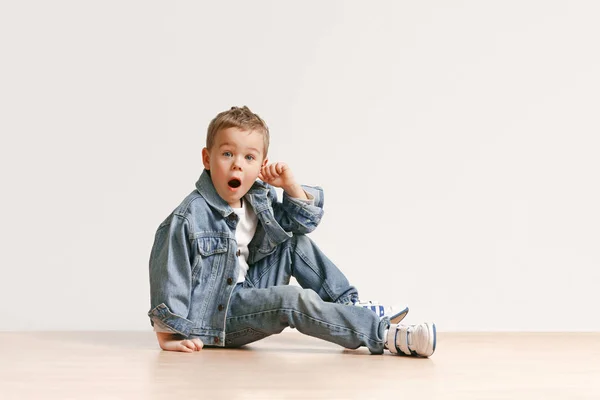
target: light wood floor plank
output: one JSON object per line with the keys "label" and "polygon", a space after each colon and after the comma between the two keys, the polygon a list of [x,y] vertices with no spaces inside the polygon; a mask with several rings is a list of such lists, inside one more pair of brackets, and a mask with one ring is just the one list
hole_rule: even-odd
{"label": "light wood floor plank", "polygon": [[208,349],[190,354],[163,352],[158,348],[153,332],[0,332],[0,399],[189,399],[382,399],[414,397],[424,399],[600,399],[600,333],[439,333],[437,351],[431,359],[370,355],[366,349],[349,350],[290,331],[236,350]]}

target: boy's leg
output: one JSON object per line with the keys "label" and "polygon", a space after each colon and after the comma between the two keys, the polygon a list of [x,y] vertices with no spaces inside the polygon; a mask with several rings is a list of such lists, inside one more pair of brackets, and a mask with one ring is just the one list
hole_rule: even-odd
{"label": "boy's leg", "polygon": [[250,267],[246,278],[245,287],[265,288],[288,284],[292,275],[303,288],[315,291],[323,301],[343,304],[358,300],[358,293],[338,267],[330,261],[311,239],[304,235],[295,235],[279,246],[275,252]]}
{"label": "boy's leg", "polygon": [[332,342],[347,348],[353,349],[363,346],[368,347],[371,352],[377,354],[384,353],[385,332],[390,326],[389,319],[379,317],[371,311],[360,307],[354,307],[323,301],[313,290],[287,285],[274,286],[267,288],[255,288],[238,285],[232,294],[226,320],[226,330],[225,347],[238,347],[264,338],[270,335],[279,333],[287,327],[292,327],[305,334]]}
{"label": "boy's leg", "polygon": [[[356,289],[350,285],[339,269],[305,236],[299,234],[283,244],[272,254],[250,267],[246,280],[243,285],[237,285],[230,299],[226,321],[225,347],[238,347],[280,332],[287,327],[292,327],[305,334],[332,342],[351,349],[366,346],[373,354],[381,354],[386,347],[393,346],[391,352],[396,353],[429,356],[435,349],[435,325],[423,325],[406,327],[399,325],[390,325],[389,317],[381,318],[371,311],[362,307],[346,306],[347,302],[358,298]],[[288,285],[291,276],[295,277],[303,288]]]}

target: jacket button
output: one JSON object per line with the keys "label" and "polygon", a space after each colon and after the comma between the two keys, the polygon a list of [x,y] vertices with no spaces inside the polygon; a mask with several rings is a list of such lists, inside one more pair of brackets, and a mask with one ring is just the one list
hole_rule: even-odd
{"label": "jacket button", "polygon": [[223,306],[221,303],[219,306],[218,304],[218,310],[221,311],[222,311],[224,307]]}
{"label": "jacket button", "polygon": [[239,256],[241,255],[241,251],[239,248],[236,253],[236,256],[240,257]]}
{"label": "jacket button", "polygon": [[218,344],[220,340],[219,341],[219,337],[214,337],[214,338],[213,340],[215,344]]}
{"label": "jacket button", "polygon": [[227,284],[230,285],[233,283],[233,279],[231,278],[227,278]]}

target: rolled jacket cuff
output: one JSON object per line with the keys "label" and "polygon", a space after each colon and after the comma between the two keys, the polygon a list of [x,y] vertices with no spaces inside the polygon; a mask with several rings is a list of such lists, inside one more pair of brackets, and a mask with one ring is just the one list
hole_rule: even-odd
{"label": "rolled jacket cuff", "polygon": [[181,334],[186,337],[190,336],[194,325],[191,321],[183,317],[173,313],[170,310],[163,302],[148,312],[148,315],[151,319],[158,327],[157,332],[169,332]]}

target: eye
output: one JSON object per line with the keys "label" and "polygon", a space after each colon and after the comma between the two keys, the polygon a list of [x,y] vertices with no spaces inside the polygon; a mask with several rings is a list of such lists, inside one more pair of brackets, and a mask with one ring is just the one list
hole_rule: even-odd
{"label": "eye", "polygon": [[246,158],[248,161],[252,161],[256,159],[254,155],[249,154],[249,155],[246,156]]}
{"label": "eye", "polygon": [[232,155],[232,153],[228,151],[226,151],[221,154],[226,157],[231,157]]}

